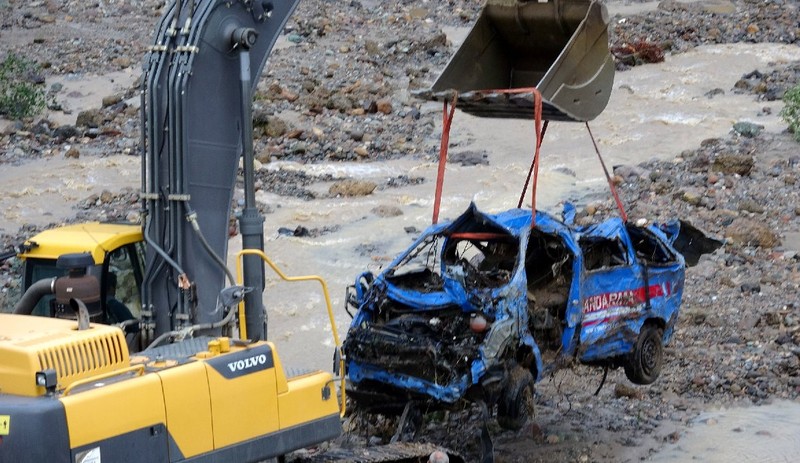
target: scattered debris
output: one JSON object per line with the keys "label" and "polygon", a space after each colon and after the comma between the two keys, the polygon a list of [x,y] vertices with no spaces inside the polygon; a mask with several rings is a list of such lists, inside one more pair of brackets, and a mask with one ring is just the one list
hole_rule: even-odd
{"label": "scattered debris", "polygon": [[645,64],[664,62],[664,52],[660,45],[650,42],[642,40],[638,40],[631,43],[625,43],[611,48],[611,52],[618,62],[625,66],[635,66]]}

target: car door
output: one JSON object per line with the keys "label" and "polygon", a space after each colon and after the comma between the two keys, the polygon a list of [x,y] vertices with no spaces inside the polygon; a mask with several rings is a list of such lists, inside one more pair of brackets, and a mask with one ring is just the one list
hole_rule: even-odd
{"label": "car door", "polygon": [[648,291],[640,291],[640,296],[643,300],[645,307],[643,314],[647,319],[656,319],[665,330],[665,339],[668,339],[677,317],[682,295],[685,269],[685,264],[677,252],[668,243],[665,235],[653,227],[639,227],[629,224],[625,226],[631,241],[631,247],[634,252],[642,276],[643,286]]}
{"label": "car door", "polygon": [[642,295],[644,288],[641,269],[631,248],[628,234],[622,221],[618,219],[613,219],[588,228],[580,232],[579,241],[582,255],[581,294],[581,314],[578,353],[579,360],[586,362],[599,361],[621,355],[630,351],[641,326],[641,317],[644,307]]}

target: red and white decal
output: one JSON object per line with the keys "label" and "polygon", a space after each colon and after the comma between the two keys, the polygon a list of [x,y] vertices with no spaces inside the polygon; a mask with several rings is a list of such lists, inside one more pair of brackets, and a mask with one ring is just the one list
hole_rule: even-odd
{"label": "red and white decal", "polygon": [[[609,321],[636,311],[646,302],[646,288],[644,286],[635,289],[603,293],[588,297],[584,299],[583,308],[584,317],[583,325],[587,326]],[[668,282],[664,284],[659,284],[648,286],[647,291],[651,299],[670,295],[671,291],[671,286]]]}

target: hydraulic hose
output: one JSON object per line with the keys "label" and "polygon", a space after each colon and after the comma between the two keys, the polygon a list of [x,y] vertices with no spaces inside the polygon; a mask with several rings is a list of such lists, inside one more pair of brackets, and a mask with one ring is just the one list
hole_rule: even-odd
{"label": "hydraulic hose", "polygon": [[195,331],[220,328],[230,323],[237,311],[231,308],[226,316],[222,320],[213,323],[197,324],[182,330],[175,330],[163,333],[153,341],[144,349],[145,351],[158,346],[163,341],[168,338],[182,334],[189,334]]}
{"label": "hydraulic hose", "polygon": [[186,220],[190,223],[198,238],[201,244],[208,254],[214,261],[219,266],[223,269],[231,285],[235,285],[236,284],[234,276],[220,256],[215,252],[206,239],[200,228],[197,218],[197,214],[192,209],[187,202],[184,202],[184,206],[186,210]]}
{"label": "hydraulic hose", "polygon": [[122,322],[118,323],[114,325],[120,328],[127,333],[127,329],[129,326],[133,326],[139,324],[140,320],[135,318],[134,319],[126,320]]}
{"label": "hydraulic hose", "polygon": [[185,275],[185,272],[182,267],[169,256],[165,250],[161,249],[145,232],[144,236],[147,243],[172,267],[181,275]]}

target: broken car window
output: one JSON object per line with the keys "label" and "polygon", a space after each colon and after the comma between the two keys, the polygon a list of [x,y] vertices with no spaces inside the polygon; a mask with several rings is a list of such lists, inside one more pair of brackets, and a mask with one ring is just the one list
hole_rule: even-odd
{"label": "broken car window", "polygon": [[463,280],[464,288],[490,288],[500,286],[509,282],[519,256],[519,245],[513,236],[502,233],[460,233],[452,234],[445,250],[444,257],[445,266],[449,276],[458,280]]}
{"label": "broken car window", "polygon": [[528,246],[525,264],[527,279],[527,295],[529,318],[532,332],[542,348],[549,349],[558,349],[564,323],[567,303],[572,275],[572,255],[559,237],[536,232],[532,232]]}
{"label": "broken car window", "polygon": [[642,260],[650,264],[666,264],[675,262],[676,256],[659,240],[654,236],[652,232],[646,229],[632,225],[627,225],[626,227],[629,233],[637,258]]}
{"label": "broken car window", "polygon": [[600,237],[588,236],[590,237],[582,237],[579,242],[584,258],[584,268],[589,271],[604,269],[628,264],[626,254],[624,248],[619,240]]}
{"label": "broken car window", "polygon": [[443,284],[439,263],[440,247],[444,239],[439,233],[426,238],[392,269],[388,273],[387,279],[399,287],[425,292],[440,290]]}

